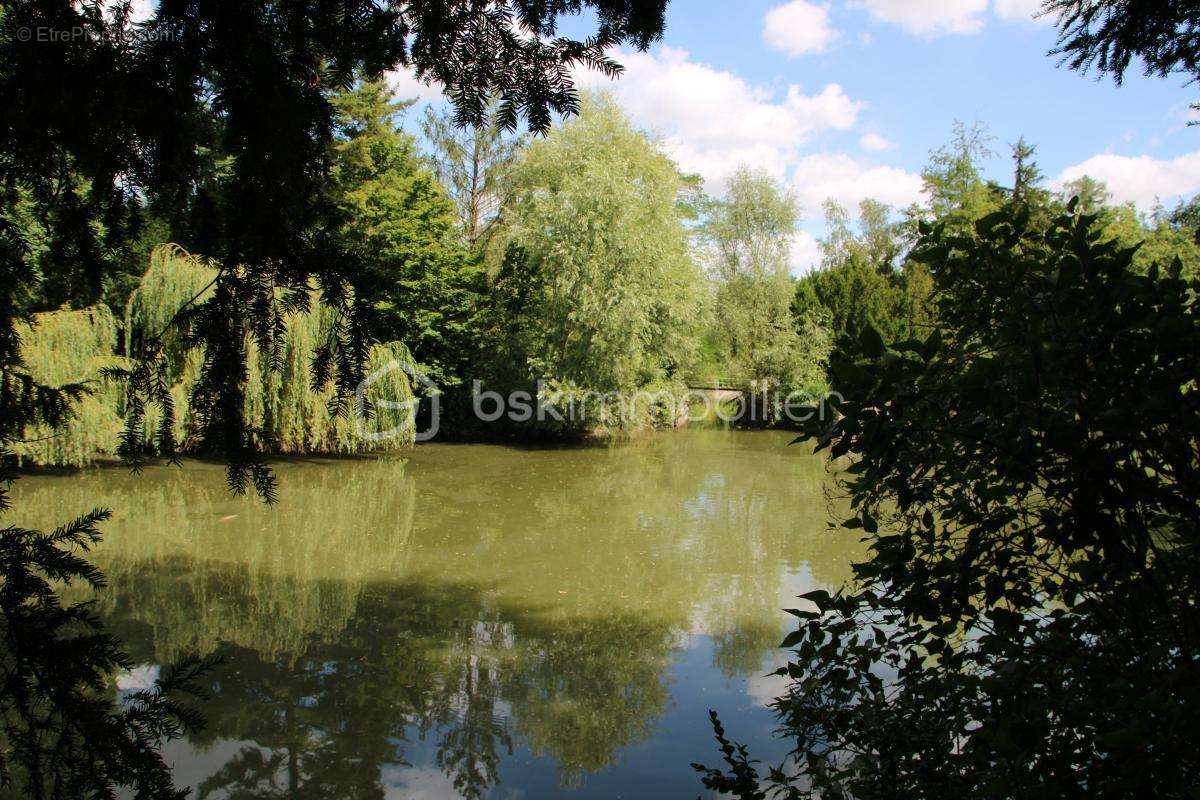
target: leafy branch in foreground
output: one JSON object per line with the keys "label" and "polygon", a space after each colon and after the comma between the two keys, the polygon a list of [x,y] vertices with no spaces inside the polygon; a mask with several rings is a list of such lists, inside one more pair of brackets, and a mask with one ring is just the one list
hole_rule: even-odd
{"label": "leafy branch in foreground", "polygon": [[[1108,74],[1120,85],[1130,64],[1140,62],[1146,75],[1168,76],[1182,73],[1191,84],[1200,79],[1200,3],[1195,0],[1169,0],[1154,2],[1133,2],[1118,0],[1043,0],[1041,14],[1055,19],[1058,30],[1057,48],[1050,52],[1074,70],[1085,72],[1094,68],[1099,74]],[[1200,108],[1200,104],[1192,104],[1193,109]]]}
{"label": "leafy branch in foreground", "polygon": [[729,769],[728,775],[717,769],[708,768],[698,763],[693,763],[692,767],[703,776],[702,781],[706,788],[747,800],[765,800],[767,794],[759,789],[759,774],[755,766],[758,762],[749,758],[748,750],[745,745],[735,744],[727,738],[724,727],[715,711],[709,711],[709,717],[722,757]]}
{"label": "leafy branch in foreground", "polygon": [[784,732],[796,745],[788,766],[769,780],[780,797],[940,798],[945,797],[1194,797],[1200,786],[1195,742],[1200,735],[1200,397],[1196,381],[1196,354],[1200,352],[1199,283],[1175,278],[1176,264],[1141,275],[1131,268],[1135,250],[1103,239],[1095,217],[1071,212],[1038,226],[1015,200],[961,234],[924,223],[914,257],[931,268],[938,321],[930,337],[887,345],[871,328],[832,367],[840,417],[828,427],[810,429],[833,459],[850,459],[840,481],[856,513],[842,527],[864,534],[872,553],[841,593],[807,595],[817,609],[796,611],[802,624],[784,643],[793,649],[789,690],[775,702]]}

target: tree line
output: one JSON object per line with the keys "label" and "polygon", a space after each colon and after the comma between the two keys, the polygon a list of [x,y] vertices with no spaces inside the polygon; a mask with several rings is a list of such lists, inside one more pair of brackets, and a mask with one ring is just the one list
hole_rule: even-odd
{"label": "tree line", "polygon": [[[1113,205],[1104,186],[1085,176],[1056,193],[1047,188],[1027,142],[1014,144],[1012,187],[983,178],[983,161],[992,155],[984,127],[959,125],[923,171],[925,201],[898,211],[870,198],[860,203],[856,219],[834,200],[826,201],[820,264],[796,278],[791,249],[800,219],[795,197],[769,175],[743,166],[734,172],[722,197],[705,195],[697,177],[683,174],[652,136],[635,128],[612,99],[600,94],[585,97],[579,116],[557,123],[540,139],[506,132],[494,122],[463,131],[449,113],[426,109],[418,135],[405,129],[414,100],[398,99],[385,81],[363,81],[330,97],[335,121],[328,194],[339,211],[338,248],[361,266],[352,288],[370,344],[370,372],[401,362],[370,394],[384,401],[365,429],[390,432],[385,440],[363,435],[362,407],[333,414],[334,379],[314,368],[319,348],[335,329],[336,314],[313,288],[299,296],[274,351],[263,350],[250,329],[241,334],[246,361],[244,419],[261,449],[271,452],[352,452],[410,445],[416,423],[389,404],[418,401],[411,376],[418,373],[436,386],[450,435],[582,435],[676,424],[688,387],[717,383],[772,392],[774,407],[758,409],[763,424],[780,421],[779,407],[790,394],[810,401],[831,389],[829,363],[869,325],[890,341],[906,340],[932,329],[934,282],[928,267],[911,257],[921,221],[963,232],[1017,195],[1037,220],[1060,216],[1069,197],[1079,197],[1079,211],[1094,215],[1105,237],[1139,249],[1132,265],[1144,273],[1152,263],[1170,264],[1184,279],[1200,269],[1198,200],[1142,215],[1133,205]],[[37,380],[59,385],[92,379],[146,355],[146,342],[156,341],[172,406],[172,445],[197,450],[202,424],[189,402],[206,358],[179,333],[158,334],[187,303],[210,298],[220,257],[220,213],[233,213],[218,184],[178,221],[151,203],[135,252],[149,267],[124,256],[95,291],[63,279],[46,248],[29,250],[30,268],[41,276],[22,301],[37,323],[24,329],[25,358]],[[127,400],[112,378],[78,404],[64,431],[34,425],[14,451],[27,462],[78,466],[120,450]],[[469,413],[476,386],[506,393],[520,391],[557,414],[486,425]],[[138,446],[154,453],[162,412],[150,406],[138,432]],[[36,218],[12,214],[32,242],[46,239]],[[654,399],[632,406],[623,400],[639,392]],[[269,367],[270,357],[285,365],[282,374]]]}

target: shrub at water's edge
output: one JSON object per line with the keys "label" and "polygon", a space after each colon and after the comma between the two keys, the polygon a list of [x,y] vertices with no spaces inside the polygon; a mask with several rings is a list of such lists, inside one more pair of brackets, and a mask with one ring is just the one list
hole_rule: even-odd
{"label": "shrub at water's edge", "polygon": [[122,420],[119,408],[121,393],[116,383],[100,376],[106,368],[122,365],[126,360],[115,354],[117,339],[117,323],[107,306],[100,305],[77,311],[64,310],[35,315],[33,324],[18,323],[17,330],[22,342],[22,356],[33,378],[43,384],[59,387],[69,384],[91,382],[91,391],[73,402],[71,416],[63,428],[54,429],[42,424],[26,425],[23,441],[15,442],[12,449],[20,462],[60,466],[83,466],[92,462],[98,454],[114,452],[122,429]]}

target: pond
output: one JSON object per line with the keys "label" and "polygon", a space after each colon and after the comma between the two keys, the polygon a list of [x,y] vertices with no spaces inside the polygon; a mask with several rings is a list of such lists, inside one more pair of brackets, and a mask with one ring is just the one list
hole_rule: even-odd
{"label": "pond", "polygon": [[769,672],[785,661],[778,647],[799,592],[840,585],[860,551],[853,534],[828,530],[827,476],[823,462],[782,433],[700,430],[669,433],[608,447],[538,448],[469,444],[425,444],[401,459],[288,461],[277,465],[281,500],[275,508],[228,494],[220,465],[191,462],[132,475],[121,469],[93,470],[70,476],[29,476],[16,483],[12,522],[51,527],[99,504],[115,510],[93,558],[109,578],[97,608],[139,666],[118,680],[118,692],[150,685],[162,666],[185,654],[221,652],[224,661],[206,681],[205,730],[166,747],[178,780],[201,798],[664,798],[704,794],[690,761],[718,762],[706,712],[717,709],[732,737],[751,744],[757,757],[778,763],[788,746],[772,737],[776,722],[767,705],[782,686]]}

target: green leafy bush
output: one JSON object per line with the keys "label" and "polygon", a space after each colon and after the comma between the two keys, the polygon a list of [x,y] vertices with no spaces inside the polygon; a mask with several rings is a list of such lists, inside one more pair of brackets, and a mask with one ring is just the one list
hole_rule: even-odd
{"label": "green leafy bush", "polygon": [[[767,781],[784,797],[1195,797],[1200,787],[1195,741],[1200,740],[1200,405],[1196,377],[1200,345],[1199,284],[1134,268],[1136,250],[1103,238],[1095,216],[1066,213],[1039,227],[1016,202],[977,221],[971,233],[924,225],[914,257],[932,270],[938,322],[931,336],[887,345],[871,327],[832,367],[845,400],[833,425],[813,429],[833,458],[851,461],[842,481],[856,514],[842,526],[865,535],[872,554],[839,594],[809,593],[814,610],[795,610],[801,625],[783,644],[794,649],[789,690],[775,702],[786,733],[795,740],[796,758],[770,774]],[[734,775],[706,771],[706,785],[737,793],[753,763],[734,752]]]}

